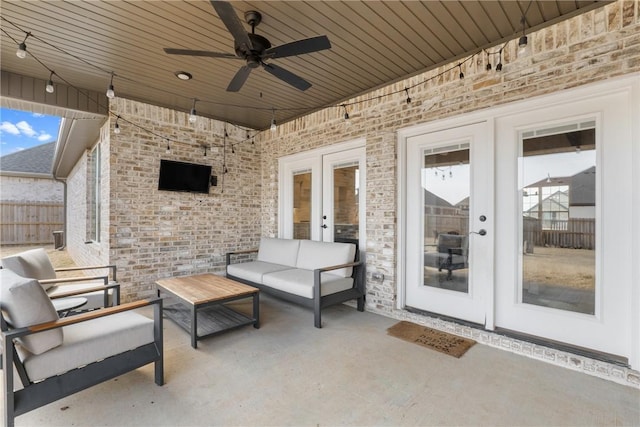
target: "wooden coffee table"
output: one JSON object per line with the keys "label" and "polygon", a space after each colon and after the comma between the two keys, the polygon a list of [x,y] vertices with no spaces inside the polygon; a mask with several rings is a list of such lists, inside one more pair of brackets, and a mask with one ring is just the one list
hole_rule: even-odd
{"label": "wooden coffee table", "polygon": [[[241,326],[252,324],[255,328],[259,328],[259,289],[213,274],[201,274],[197,275],[163,279],[156,281],[158,297],[163,293],[171,294],[172,298],[164,304],[165,314],[191,334],[191,344],[193,348],[197,348],[197,340]],[[253,318],[230,308],[225,303],[249,297],[253,297]]]}

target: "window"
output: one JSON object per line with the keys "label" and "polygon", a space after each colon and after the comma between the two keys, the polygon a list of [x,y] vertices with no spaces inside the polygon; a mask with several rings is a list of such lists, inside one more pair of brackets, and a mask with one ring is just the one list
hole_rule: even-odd
{"label": "window", "polygon": [[87,163],[87,228],[86,226],[87,233],[86,240],[93,242],[100,242],[100,166],[100,146],[98,143],[91,151],[88,156]]}

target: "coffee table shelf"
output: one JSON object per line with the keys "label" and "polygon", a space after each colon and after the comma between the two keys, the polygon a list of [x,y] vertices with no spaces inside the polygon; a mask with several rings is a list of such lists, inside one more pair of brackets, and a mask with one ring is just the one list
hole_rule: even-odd
{"label": "coffee table shelf", "polygon": [[[235,328],[256,323],[253,318],[246,315],[224,305],[219,304],[204,308],[200,307],[197,311],[197,338],[199,339],[217,334]],[[178,325],[188,332],[191,332],[191,309],[187,304],[176,302],[164,305],[164,313]]]}

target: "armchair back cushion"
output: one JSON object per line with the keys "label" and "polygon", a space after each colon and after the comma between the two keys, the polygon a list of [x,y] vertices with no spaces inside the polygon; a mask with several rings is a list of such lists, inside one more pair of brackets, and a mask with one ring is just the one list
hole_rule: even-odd
{"label": "armchair back cushion", "polygon": [[[326,242],[322,242],[307,240],[301,240],[296,267],[301,269],[312,270],[334,265],[339,265],[354,262],[356,249],[354,244]],[[327,273],[347,278],[352,275],[352,267],[333,270]]]}
{"label": "armchair back cushion", "polygon": [[[34,279],[23,277],[3,267],[0,271],[0,308],[4,313],[7,321],[12,328],[19,328],[31,326],[47,322],[58,320],[58,315],[50,299],[38,281]],[[61,345],[63,341],[63,331],[58,329],[38,333],[17,339],[20,345],[33,354],[40,354]]]}
{"label": "armchair back cushion", "polygon": [[[37,248],[6,257],[2,259],[2,264],[3,268],[11,270],[21,276],[38,280],[56,279],[56,274],[54,268],[47,254],[43,248]],[[46,290],[53,285],[42,285]]]}

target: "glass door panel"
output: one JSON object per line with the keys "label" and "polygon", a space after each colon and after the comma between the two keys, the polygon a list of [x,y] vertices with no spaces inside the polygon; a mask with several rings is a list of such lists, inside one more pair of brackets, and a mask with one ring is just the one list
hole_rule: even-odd
{"label": "glass door panel", "polygon": [[293,174],[293,239],[311,239],[311,182],[312,172],[299,172]]}
{"label": "glass door panel", "polygon": [[525,133],[521,141],[522,160],[519,164],[519,173],[521,180],[521,219],[520,228],[522,237],[521,266],[521,302],[538,306],[587,314],[595,315],[596,287],[596,190],[596,167],[595,128],[585,129],[582,123],[581,130],[552,134],[548,131]]}
{"label": "glass door panel", "polygon": [[334,227],[334,241],[358,241],[359,237],[359,169],[358,161],[354,164],[334,166],[333,173],[333,205]]}
{"label": "glass door panel", "polygon": [[424,212],[424,266],[423,285],[466,293],[469,291],[468,272],[468,246],[470,179],[469,149],[433,154],[423,154],[422,183],[424,198],[423,206]]}

